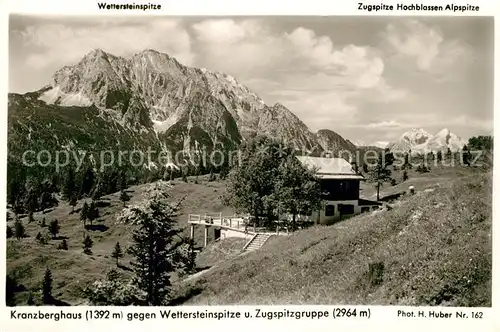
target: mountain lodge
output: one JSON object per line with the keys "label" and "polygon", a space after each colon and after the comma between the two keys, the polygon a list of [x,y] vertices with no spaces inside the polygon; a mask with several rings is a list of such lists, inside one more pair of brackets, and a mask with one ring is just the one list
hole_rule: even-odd
{"label": "mountain lodge", "polygon": [[366,180],[361,174],[357,174],[350,163],[342,158],[325,158],[305,156],[297,156],[298,159],[304,167],[316,170],[316,174],[319,179],[324,203],[324,208],[319,211],[314,211],[308,216],[301,216],[301,220],[308,220],[323,224],[331,223],[340,220],[342,217],[378,209],[381,203],[359,198],[360,182]]}

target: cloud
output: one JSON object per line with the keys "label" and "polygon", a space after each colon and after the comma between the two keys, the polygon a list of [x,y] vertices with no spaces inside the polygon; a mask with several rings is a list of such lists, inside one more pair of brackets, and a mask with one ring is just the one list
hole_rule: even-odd
{"label": "cloud", "polygon": [[430,72],[438,71],[440,73],[449,69],[449,67],[462,60],[467,56],[468,51],[467,46],[456,40],[446,40],[439,29],[427,26],[423,23],[416,20],[405,20],[397,23],[392,23],[388,24],[383,34],[384,38],[391,48],[397,52],[399,56],[405,57],[413,60],[419,70]]}
{"label": "cloud", "polygon": [[160,51],[169,53],[185,63],[192,63],[193,55],[191,51],[191,42],[189,34],[182,28],[177,20],[151,18],[141,25],[127,24],[119,20],[115,21],[105,20],[92,25],[87,24],[73,25],[69,23],[51,23],[39,22],[35,25],[28,26],[21,30],[14,31],[14,36],[19,38],[25,48],[35,50],[26,56],[26,64],[34,69],[39,70],[49,66],[73,64],[92,49],[101,48],[108,52],[120,56],[127,56],[147,48],[154,48]]}
{"label": "cloud", "polygon": [[403,125],[395,121],[391,120],[392,121],[385,121],[373,123],[369,123],[367,126],[367,127],[372,128],[380,128],[399,127],[405,127],[405,125]]}
{"label": "cloud", "polygon": [[[194,38],[197,42],[197,51],[196,63],[214,69],[231,74],[261,93],[264,100],[280,101],[308,123],[311,127],[318,129],[338,122],[339,117],[346,121],[353,117],[357,110],[356,99],[369,99],[385,103],[407,97],[407,91],[393,88],[383,77],[385,65],[377,49],[364,45],[335,45],[330,37],[318,35],[313,30],[300,26],[290,31],[273,31],[270,26],[260,19],[240,20],[224,19],[218,20],[212,19],[199,22],[192,26]],[[266,77],[266,80],[256,80],[255,77]]]}

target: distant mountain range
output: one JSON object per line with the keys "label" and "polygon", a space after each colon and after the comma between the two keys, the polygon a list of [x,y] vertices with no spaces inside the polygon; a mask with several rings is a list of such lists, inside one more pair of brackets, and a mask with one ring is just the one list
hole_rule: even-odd
{"label": "distant mountain range", "polygon": [[399,139],[388,144],[386,148],[393,152],[407,152],[411,151],[412,154],[423,153],[436,152],[440,151],[445,152],[449,150],[453,152],[461,151],[467,142],[447,129],[442,129],[435,136],[420,128],[415,128],[402,134]]}

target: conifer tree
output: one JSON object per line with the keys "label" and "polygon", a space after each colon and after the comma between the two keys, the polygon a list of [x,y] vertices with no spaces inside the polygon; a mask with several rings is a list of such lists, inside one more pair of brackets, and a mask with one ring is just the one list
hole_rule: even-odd
{"label": "conifer tree", "polygon": [[15,237],[19,240],[25,236],[25,229],[22,223],[18,218],[14,224],[14,233]]}
{"label": "conifer tree", "polygon": [[7,275],[6,278],[6,284],[5,288],[6,292],[5,294],[6,298],[6,305],[9,306],[14,306],[16,305],[14,296],[18,288],[17,282],[14,277]]}
{"label": "conifer tree", "polygon": [[63,198],[68,201],[70,200],[73,195],[74,195],[76,190],[75,177],[74,171],[72,167],[69,167],[67,173],[66,173],[63,186],[62,191]]}
{"label": "conifer tree", "polygon": [[89,204],[88,206],[87,202],[84,202],[83,206],[80,212],[80,219],[83,223],[84,228],[85,228],[86,222],[89,218],[88,219],[89,209]]}
{"label": "conifer tree", "polygon": [[87,217],[90,222],[91,226],[93,222],[93,221],[99,218],[99,211],[94,201],[92,201],[88,209]]}
{"label": "conifer tree", "polygon": [[6,234],[7,238],[9,238],[13,237],[14,234],[11,227],[9,226],[7,226],[6,230]]}
{"label": "conifer tree", "polygon": [[69,202],[69,203],[72,208],[71,212],[70,213],[70,214],[74,213],[74,209],[77,204],[77,198],[75,194],[73,194],[70,199]]}
{"label": "conifer tree", "polygon": [[29,306],[34,306],[35,304],[34,297],[32,293],[33,292],[29,292],[27,302],[26,304]]}
{"label": "conifer tree", "polygon": [[126,205],[126,201],[127,203],[130,199],[130,196],[125,192],[127,191],[122,190],[120,194],[120,200],[122,201],[124,208]]}
{"label": "conifer tree", "polygon": [[408,172],[405,170],[404,169],[403,176],[403,181],[404,181],[408,180],[409,176],[408,177]]}
{"label": "conifer tree", "polygon": [[48,228],[49,231],[52,235],[53,239],[56,237],[60,230],[60,225],[59,227],[58,221],[59,220],[55,219],[51,221]]}
{"label": "conifer tree", "polygon": [[471,162],[472,156],[467,146],[468,145],[464,145],[463,149],[462,150],[462,161],[464,165],[470,166],[471,164]]}
{"label": "conifer tree", "polygon": [[388,182],[391,181],[391,171],[387,167],[393,163],[392,154],[384,152],[379,155],[376,165],[370,169],[369,174],[370,179],[374,182],[377,190],[377,201],[381,200],[380,199],[380,188],[384,182]]}
{"label": "conifer tree", "polygon": [[41,187],[38,179],[33,177],[29,177],[25,184],[25,190],[24,205],[27,212],[31,215],[38,210],[39,206],[38,202],[41,192]]}
{"label": "conifer tree", "polygon": [[93,242],[89,235],[87,235],[84,240],[83,243],[83,252],[88,255],[92,254],[91,247],[92,249],[93,243]]}
{"label": "conifer tree", "polygon": [[145,305],[161,305],[166,304],[171,285],[170,275],[180,264],[178,257],[178,248],[181,243],[177,242],[180,230],[174,228],[176,223],[173,218],[177,210],[177,206],[170,203],[170,198],[166,190],[168,186],[163,181],[154,185],[148,193],[148,197],[139,205],[129,207],[123,210],[119,220],[125,223],[138,225],[132,234],[133,244],[129,250],[133,258],[131,263],[134,273],[134,280],[137,287],[145,293]]}
{"label": "conifer tree", "polygon": [[123,257],[124,256],[120,245],[119,242],[117,242],[111,255],[111,257],[116,259],[116,264],[118,267],[119,263],[119,259]]}
{"label": "conifer tree", "polygon": [[45,271],[44,278],[42,284],[42,295],[43,303],[45,304],[49,304],[51,303],[53,299],[52,294],[52,282],[53,284],[52,274],[48,267],[47,267]]}
{"label": "conifer tree", "polygon": [[95,176],[91,166],[87,167],[83,176],[81,188],[80,193],[83,197],[84,196],[88,197],[91,193],[95,183]]}

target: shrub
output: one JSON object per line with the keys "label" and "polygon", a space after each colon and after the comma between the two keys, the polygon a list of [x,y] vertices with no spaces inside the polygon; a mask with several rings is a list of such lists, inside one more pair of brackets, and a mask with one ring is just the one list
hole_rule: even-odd
{"label": "shrub", "polygon": [[371,286],[376,286],[381,284],[383,280],[384,267],[384,263],[382,262],[377,262],[375,263],[370,263],[369,266],[369,277]]}
{"label": "shrub", "polygon": [[417,172],[422,173],[426,173],[430,171],[430,168],[428,166],[424,165],[419,165],[416,169]]}
{"label": "shrub", "polygon": [[88,255],[92,254],[91,247],[92,249],[93,242],[89,235],[87,235],[84,240],[83,243],[83,252]]}
{"label": "shrub", "polygon": [[25,237],[25,229],[21,221],[19,220],[17,220],[14,225],[14,233],[15,237],[19,240],[24,237]]}
{"label": "shrub", "polygon": [[41,234],[39,231],[36,236],[36,239],[40,244],[45,245],[49,243],[50,236],[47,234]]}
{"label": "shrub", "polygon": [[67,242],[64,238],[63,241],[59,244],[58,249],[63,250],[68,250],[68,247]]}
{"label": "shrub", "polygon": [[60,227],[57,219],[53,219],[49,225],[49,231],[52,235],[54,239],[60,231]]}
{"label": "shrub", "polygon": [[9,238],[13,237],[14,234],[11,227],[9,226],[7,226],[6,232],[7,238]]}

